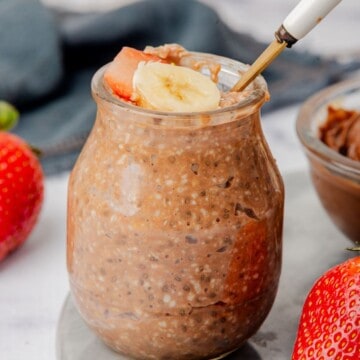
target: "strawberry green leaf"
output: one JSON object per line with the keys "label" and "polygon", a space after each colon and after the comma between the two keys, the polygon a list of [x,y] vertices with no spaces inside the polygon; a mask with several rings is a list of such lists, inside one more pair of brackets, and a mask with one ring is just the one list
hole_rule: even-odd
{"label": "strawberry green leaf", "polygon": [[9,130],[15,126],[17,122],[19,117],[19,113],[16,108],[7,102],[5,101],[1,101],[0,99],[0,130]]}

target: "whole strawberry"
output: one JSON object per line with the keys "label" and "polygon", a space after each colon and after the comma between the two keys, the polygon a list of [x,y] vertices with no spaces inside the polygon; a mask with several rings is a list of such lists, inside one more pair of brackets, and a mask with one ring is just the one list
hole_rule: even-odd
{"label": "whole strawberry", "polygon": [[[27,238],[37,221],[43,200],[43,173],[38,159],[29,146],[22,139],[15,135],[0,130],[0,261],[22,244]],[[8,109],[5,105],[5,111],[0,112],[0,128],[9,127],[7,122],[10,116]],[[4,103],[1,103],[0,110],[4,110]]]}
{"label": "whole strawberry", "polygon": [[292,360],[360,360],[360,255],[334,267],[326,272],[323,276],[318,279],[309,293],[304,304],[299,326],[298,332],[293,351]]}

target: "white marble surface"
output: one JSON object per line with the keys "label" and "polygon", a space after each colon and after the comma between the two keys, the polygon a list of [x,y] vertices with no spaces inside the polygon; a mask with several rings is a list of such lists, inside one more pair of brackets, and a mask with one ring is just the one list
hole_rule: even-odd
{"label": "white marble surface", "polygon": [[[65,265],[66,209],[66,196],[68,173],[46,179],[46,193],[44,206],[39,223],[24,246],[10,257],[0,264],[0,358],[4,360],[55,360],[55,330],[62,304],[69,289]],[[257,0],[203,0],[219,9],[224,18],[235,28],[242,24],[241,29],[247,29],[259,38],[270,39],[274,30],[290,8],[298,2],[294,0],[275,0],[268,2]],[[345,0],[333,15],[300,44],[305,49],[316,50],[321,53],[332,54],[339,52],[339,49],[354,52],[360,48],[358,41],[360,7],[357,0]],[[295,134],[294,125],[299,104],[263,116],[264,131],[282,174],[301,169],[306,172],[306,161]],[[61,6],[89,8],[101,2],[97,0],[58,0]],[[100,3],[108,6],[132,1],[107,0]],[[55,0],[42,0],[54,6]],[[348,40],[344,41],[344,35]]]}

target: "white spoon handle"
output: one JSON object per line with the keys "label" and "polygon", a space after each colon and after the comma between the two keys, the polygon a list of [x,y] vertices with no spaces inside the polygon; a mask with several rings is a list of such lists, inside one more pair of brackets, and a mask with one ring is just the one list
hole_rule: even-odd
{"label": "white spoon handle", "polygon": [[301,0],[298,4],[289,14],[285,19],[283,23],[283,26],[285,29],[294,39],[299,40],[302,38],[314,28],[333,8],[341,2],[341,0]]}
{"label": "white spoon handle", "polygon": [[285,47],[290,47],[295,43],[302,38],[316,26],[333,8],[341,2],[341,0],[301,0],[298,4],[285,19],[283,23],[275,33],[275,39],[256,60],[248,70],[242,76],[232,89],[232,91],[240,91],[246,88],[249,83],[259,74],[282,52]]}

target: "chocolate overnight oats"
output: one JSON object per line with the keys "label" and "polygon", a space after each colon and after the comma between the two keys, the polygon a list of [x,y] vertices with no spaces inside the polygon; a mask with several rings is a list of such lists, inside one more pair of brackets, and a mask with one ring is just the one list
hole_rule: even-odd
{"label": "chocolate overnight oats", "polygon": [[[137,106],[138,97],[129,92],[129,97],[120,99],[103,80],[110,64],[95,73],[92,84],[93,95],[98,106],[96,122],[70,177],[68,204],[68,238],[67,257],[71,288],[78,309],[87,324],[113,349],[136,359],[208,359],[218,357],[235,350],[259,328],[273,305],[280,274],[284,193],[282,180],[263,136],[260,124],[260,109],[267,96],[266,83],[259,77],[247,93],[237,97],[232,94],[229,102],[220,94],[217,109],[184,112],[153,110],[153,98],[146,98],[147,108]],[[217,64],[217,86],[224,93],[233,86],[244,66],[232,60],[200,53],[187,53],[186,60],[193,64]],[[204,66],[206,75],[214,74],[210,67]]]}

